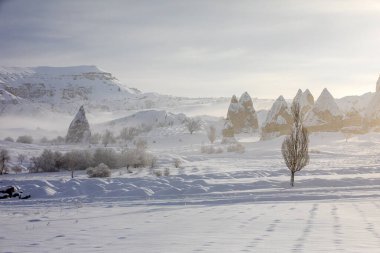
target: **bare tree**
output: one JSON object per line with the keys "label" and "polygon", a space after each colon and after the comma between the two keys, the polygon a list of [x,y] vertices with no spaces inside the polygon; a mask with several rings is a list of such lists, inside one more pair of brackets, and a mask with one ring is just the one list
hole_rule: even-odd
{"label": "bare tree", "polygon": [[200,120],[198,119],[192,118],[188,118],[185,123],[188,130],[189,130],[190,134],[191,134],[196,131],[200,130],[201,126]]}
{"label": "bare tree", "polygon": [[120,132],[120,138],[125,142],[133,140],[135,137],[139,135],[139,130],[137,128],[133,127],[124,127]]}
{"label": "bare tree", "polygon": [[215,142],[216,138],[216,128],[214,126],[210,126],[207,132],[207,136],[208,138],[212,145]]}
{"label": "bare tree", "polygon": [[5,174],[5,173],[7,170],[6,163],[9,162],[10,158],[8,150],[4,149],[0,149],[0,175]]}
{"label": "bare tree", "polygon": [[90,139],[90,143],[95,145],[99,143],[102,137],[100,133],[95,133],[91,135]]}
{"label": "bare tree", "polygon": [[299,171],[306,166],[309,162],[308,146],[309,144],[308,132],[306,128],[302,124],[303,117],[301,112],[299,103],[296,102],[292,104],[291,111],[293,120],[293,124],[292,129],[290,135],[285,138],[282,144],[282,154],[285,162],[287,166],[291,173],[291,177],[290,184],[293,188],[294,184],[294,179],[295,173]]}
{"label": "bare tree", "polygon": [[63,159],[66,167],[71,171],[71,178],[74,178],[74,172],[77,170],[83,170],[87,168],[92,164],[93,158],[91,153],[87,150],[73,150],[65,154]]}
{"label": "bare tree", "polygon": [[22,154],[19,154],[17,157],[17,159],[21,166],[22,164],[23,166],[23,163],[26,159],[27,158],[26,155]]}
{"label": "bare tree", "polygon": [[102,143],[105,147],[109,144],[111,143],[115,143],[116,141],[114,136],[112,132],[108,130],[106,130],[102,137]]}

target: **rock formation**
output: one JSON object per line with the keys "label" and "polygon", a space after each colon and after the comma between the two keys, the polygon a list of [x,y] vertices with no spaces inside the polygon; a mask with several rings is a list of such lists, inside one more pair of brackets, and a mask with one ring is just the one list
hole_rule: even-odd
{"label": "rock formation", "polygon": [[306,116],[304,122],[305,126],[307,127],[309,131],[314,132],[329,132],[338,131],[342,128],[343,124],[343,114],[336,103],[335,100],[328,90],[325,88],[317,100],[315,104],[311,110]]}
{"label": "rock formation", "polygon": [[71,123],[69,127],[68,132],[66,138],[66,143],[88,143],[90,139],[91,135],[89,124],[86,117],[83,105],[82,105]]}
{"label": "rock formation", "polygon": [[258,121],[256,112],[253,106],[252,100],[249,94],[246,92],[242,94],[239,101],[235,95],[234,95],[231,100],[227,115],[227,119],[231,122],[235,133],[246,132],[257,131],[259,126],[258,125]]}
{"label": "rock formation", "polygon": [[314,105],[314,98],[309,90],[307,88],[303,93],[301,89],[299,89],[296,95],[293,100],[294,101],[299,103],[300,104],[301,112],[305,115],[311,110]]}
{"label": "rock formation", "polygon": [[290,130],[292,122],[292,119],[288,105],[283,96],[280,96],[274,103],[268,113],[265,121],[262,128],[262,139],[267,139],[275,137],[282,135],[288,134]]}
{"label": "rock formation", "polygon": [[380,130],[380,77],[379,77],[376,84],[376,92],[375,94],[368,105],[366,112],[365,119],[365,123],[367,127],[371,128],[375,128],[376,131]]}

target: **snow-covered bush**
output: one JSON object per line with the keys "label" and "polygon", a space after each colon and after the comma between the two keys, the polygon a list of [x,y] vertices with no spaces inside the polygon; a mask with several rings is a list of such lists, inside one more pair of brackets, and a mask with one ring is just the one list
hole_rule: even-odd
{"label": "snow-covered bush", "polygon": [[7,137],[3,140],[5,141],[12,142],[14,142],[14,139],[11,137]]}
{"label": "snow-covered bush", "polygon": [[207,131],[207,136],[208,138],[211,143],[212,145],[216,139],[217,135],[216,132],[216,128],[214,126],[210,126]]}
{"label": "snow-covered bush", "polygon": [[175,168],[179,168],[182,164],[182,163],[181,159],[177,158],[174,159],[174,164]]}
{"label": "snow-covered bush", "polygon": [[90,140],[90,144],[99,144],[102,137],[100,133],[95,133],[91,135]]}
{"label": "snow-covered bush", "polygon": [[7,172],[7,162],[9,162],[10,158],[8,150],[4,149],[0,149],[0,175],[1,175]]}
{"label": "snow-covered bush", "polygon": [[149,152],[144,149],[133,148],[131,149],[125,150],[121,155],[122,166],[124,166],[128,168],[131,167],[135,168],[144,167],[151,167],[151,168],[155,167],[157,160],[155,156]]}
{"label": "snow-covered bush", "polygon": [[39,143],[44,144],[48,143],[50,141],[46,138],[48,137],[43,136],[45,137],[42,137],[39,141]]}
{"label": "snow-covered bush", "polygon": [[61,137],[63,136],[59,136],[56,138],[51,140],[50,143],[54,145],[58,145],[66,143],[65,142],[65,138]]}
{"label": "snow-covered bush", "polygon": [[112,144],[116,142],[116,140],[113,133],[111,131],[107,130],[106,130],[104,134],[102,136],[102,143],[105,147],[109,144]]}
{"label": "snow-covered bush", "polygon": [[42,172],[54,172],[58,171],[62,167],[64,162],[62,158],[63,158],[62,154],[58,151],[54,152],[48,149],[45,149],[40,156],[31,158],[32,163],[32,167],[30,168],[30,172],[35,172],[33,173]]}
{"label": "snow-covered bush", "polygon": [[27,156],[23,154],[19,154],[17,157],[17,160],[20,164],[21,166],[23,163],[27,158]]}
{"label": "snow-covered bush", "polygon": [[120,132],[120,137],[124,142],[131,141],[140,134],[140,130],[138,128],[132,127],[124,127]]}
{"label": "snow-covered bush", "polygon": [[91,166],[93,160],[93,156],[90,151],[86,150],[74,150],[69,152],[68,152],[64,155],[63,159],[64,167],[71,171],[76,170],[83,170]]}
{"label": "snow-covered bush", "polygon": [[135,143],[134,143],[137,149],[140,150],[146,150],[148,148],[148,144],[146,140],[142,139],[137,139],[139,140],[135,141]]}
{"label": "snow-covered bush", "polygon": [[200,130],[201,128],[201,123],[199,119],[191,118],[187,118],[185,122],[185,124],[187,128],[190,133],[191,134],[196,131]]}
{"label": "snow-covered bush", "polygon": [[18,165],[14,166],[11,168],[13,172],[17,174],[22,172],[23,168],[21,165]]}
{"label": "snow-covered bush", "polygon": [[220,147],[217,148],[211,145],[202,145],[201,148],[201,153],[210,154],[216,154],[223,153],[223,149]]}
{"label": "snow-covered bush", "polygon": [[102,163],[99,164],[99,165],[95,167],[91,167],[87,168],[86,172],[89,177],[91,178],[98,177],[100,178],[109,177],[111,176],[111,172],[110,168],[106,165]]}
{"label": "snow-covered bush", "polygon": [[109,168],[114,169],[119,167],[119,157],[117,153],[112,149],[108,149],[104,148],[102,149],[96,149],[96,150],[93,156],[93,166],[96,166],[102,163],[106,164]]}
{"label": "snow-covered bush", "polygon": [[243,153],[245,152],[245,148],[241,143],[237,143],[235,144],[231,144],[227,147],[227,151],[230,152]]}
{"label": "snow-covered bush", "polygon": [[163,175],[162,171],[158,170],[154,170],[153,173],[155,176],[160,177]]}
{"label": "snow-covered bush", "polygon": [[170,169],[169,168],[165,168],[164,172],[164,176],[169,176],[170,174]]}
{"label": "snow-covered bush", "polygon": [[22,135],[24,136],[19,136],[16,141],[16,142],[21,143],[29,144],[33,143],[33,139],[32,137],[27,135]]}

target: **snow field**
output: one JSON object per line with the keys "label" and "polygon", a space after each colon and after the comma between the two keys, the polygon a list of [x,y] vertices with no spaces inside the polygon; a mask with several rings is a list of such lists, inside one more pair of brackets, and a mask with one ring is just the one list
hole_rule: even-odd
{"label": "snow field", "polygon": [[[239,136],[245,147],[245,153],[224,152],[220,154],[204,154],[200,153],[201,141],[208,141],[203,134],[156,135],[156,143],[150,143],[150,148],[158,158],[158,169],[170,168],[170,176],[157,177],[148,169],[137,170],[131,174],[122,169],[114,171],[110,179],[88,179],[84,172],[78,172],[76,178],[70,179],[70,172],[31,174],[3,175],[0,182],[2,186],[15,184],[33,196],[27,200],[10,199],[0,201],[0,252],[248,252],[378,252],[380,245],[380,163],[378,156],[380,149],[380,134],[375,133],[352,137],[347,142],[341,133],[321,133],[311,135],[310,164],[296,175],[295,188],[289,188],[289,173],[282,160],[280,149],[282,138],[266,141],[255,142],[255,136]],[[12,143],[9,147],[12,156],[25,151],[35,154],[43,150],[43,146]],[[173,158],[180,158],[183,162],[180,168],[174,168]],[[72,146],[57,146],[61,151],[70,150]],[[2,148],[9,144],[0,141]]]}
{"label": "snow field", "polygon": [[222,205],[176,205],[172,206],[140,205],[119,202],[102,204],[84,205],[74,202],[70,205],[54,206],[27,206],[20,208],[3,207],[0,216],[2,220],[1,230],[7,232],[0,235],[0,252],[7,252],[204,252],[377,252],[380,245],[380,220],[379,216],[380,204],[378,200],[361,199],[353,201],[321,201],[257,203]]}

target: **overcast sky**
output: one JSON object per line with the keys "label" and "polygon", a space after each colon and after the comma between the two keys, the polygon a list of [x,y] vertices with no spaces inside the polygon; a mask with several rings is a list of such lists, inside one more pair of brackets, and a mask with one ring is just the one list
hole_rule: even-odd
{"label": "overcast sky", "polygon": [[380,1],[361,0],[323,1],[250,1],[193,0],[183,1],[138,0],[134,1],[78,1],[0,0],[0,66],[50,66],[95,65],[104,70],[110,72],[126,85],[143,90],[175,95],[199,97],[239,95],[246,90],[254,97],[274,98],[280,95],[290,98],[296,94],[298,88],[309,88],[316,97],[326,86],[335,97],[356,95],[375,90],[375,84],[380,72]]}

